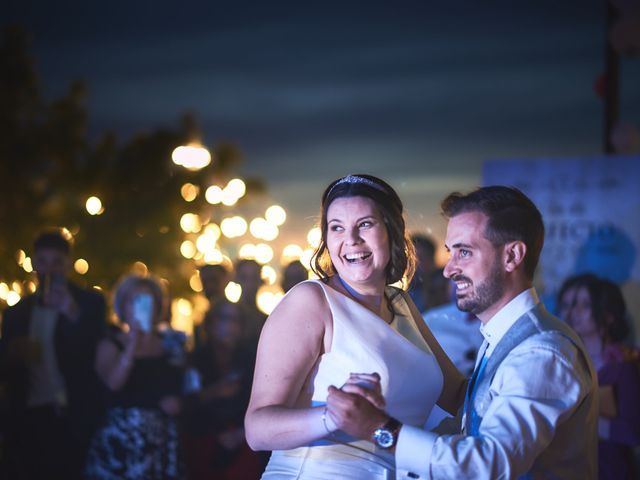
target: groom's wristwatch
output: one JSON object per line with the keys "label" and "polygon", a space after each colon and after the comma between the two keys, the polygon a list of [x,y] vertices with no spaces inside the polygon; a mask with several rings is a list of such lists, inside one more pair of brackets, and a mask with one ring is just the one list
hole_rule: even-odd
{"label": "groom's wristwatch", "polygon": [[382,449],[391,449],[397,442],[400,429],[402,425],[400,422],[392,417],[382,426],[376,429],[373,434],[373,442]]}

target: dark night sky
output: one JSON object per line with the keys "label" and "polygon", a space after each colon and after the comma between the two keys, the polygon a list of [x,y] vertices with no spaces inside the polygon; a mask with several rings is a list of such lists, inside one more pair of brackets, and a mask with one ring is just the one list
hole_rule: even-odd
{"label": "dark night sky", "polygon": [[[574,0],[428,2],[424,1],[310,2],[118,2],[52,2],[23,0],[10,2],[1,23],[20,22],[33,34],[34,55],[49,96],[60,95],[75,77],[88,81],[91,131],[115,130],[123,137],[161,125],[174,126],[186,109],[198,114],[207,144],[230,140],[238,144],[247,156],[242,173],[263,176],[272,198],[289,208],[295,220],[315,215],[322,188],[332,179],[355,170],[380,175],[396,187],[407,204],[411,226],[440,232],[442,227],[436,212],[437,201],[452,189],[468,189],[479,184],[482,162],[487,159],[598,155],[601,151],[602,105],[592,86],[603,67],[604,31],[604,1]],[[622,61],[622,119],[640,125],[640,60],[639,58]]]}

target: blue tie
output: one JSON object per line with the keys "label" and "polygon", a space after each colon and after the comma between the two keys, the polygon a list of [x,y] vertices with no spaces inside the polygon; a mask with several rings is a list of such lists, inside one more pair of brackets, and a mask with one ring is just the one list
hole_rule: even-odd
{"label": "blue tie", "polygon": [[467,424],[469,426],[468,433],[473,436],[477,436],[479,433],[479,427],[481,419],[474,408],[473,404],[474,396],[475,398],[476,387],[482,376],[488,360],[485,350],[478,366],[475,370],[470,380],[466,395],[464,408],[468,419]]}

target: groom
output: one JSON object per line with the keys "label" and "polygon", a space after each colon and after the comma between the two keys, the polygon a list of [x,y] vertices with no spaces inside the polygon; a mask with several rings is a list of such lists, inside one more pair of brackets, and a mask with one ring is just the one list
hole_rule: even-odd
{"label": "groom", "polygon": [[450,255],[443,274],[456,283],[457,306],[462,310],[475,314],[482,321],[481,332],[484,338],[462,408],[462,432],[441,435],[402,423],[375,407],[361,396],[329,387],[328,412],[339,428],[354,436],[372,441],[377,447],[395,453],[397,478],[451,479],[538,478],[595,479],[597,475],[597,382],[594,370],[581,342],[569,327],[546,311],[531,283],[543,244],[544,230],[541,214],[531,200],[515,188],[494,186],[481,188],[466,195],[452,193],[442,203],[443,214],[449,219],[445,243]]}

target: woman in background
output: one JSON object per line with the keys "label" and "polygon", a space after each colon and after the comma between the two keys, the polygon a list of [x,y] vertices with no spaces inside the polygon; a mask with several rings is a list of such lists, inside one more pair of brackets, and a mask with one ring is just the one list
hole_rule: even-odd
{"label": "woman in background", "polygon": [[181,458],[175,417],[181,410],[181,394],[183,385],[184,355],[170,331],[161,332],[159,328],[164,316],[165,295],[158,281],[150,277],[126,276],[117,286],[114,295],[114,309],[123,327],[101,341],[98,347],[95,367],[108,391],[109,406],[104,424],[94,437],[88,456],[86,475],[88,479],[184,479],[184,469]]}
{"label": "woman in background", "polygon": [[638,478],[636,473],[633,447],[640,445],[640,363],[637,350],[623,344],[630,331],[625,302],[620,289],[616,284],[589,274],[583,274],[568,279],[561,288],[558,298],[559,316],[570,324],[583,340],[597,370],[600,390],[599,445],[599,479],[623,480]]}

